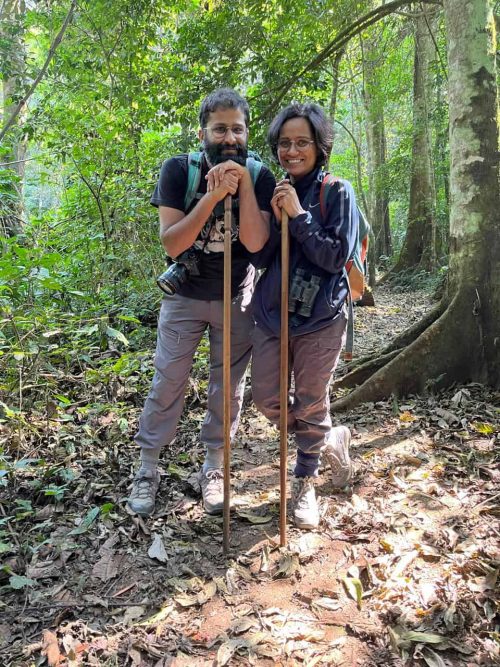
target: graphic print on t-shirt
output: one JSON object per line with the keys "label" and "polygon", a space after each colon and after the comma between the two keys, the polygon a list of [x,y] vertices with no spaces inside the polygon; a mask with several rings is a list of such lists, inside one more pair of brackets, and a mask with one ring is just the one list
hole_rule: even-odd
{"label": "graphic print on t-shirt", "polygon": [[[196,248],[206,253],[223,253],[224,249],[224,217],[216,217],[212,214],[205,224],[194,244]],[[238,238],[238,229],[235,223],[234,215],[232,215],[232,229],[231,240],[233,244]]]}

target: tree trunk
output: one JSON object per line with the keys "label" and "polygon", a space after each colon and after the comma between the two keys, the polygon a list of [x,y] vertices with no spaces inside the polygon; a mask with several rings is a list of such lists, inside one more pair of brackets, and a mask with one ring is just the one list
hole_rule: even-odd
{"label": "tree trunk", "polygon": [[340,63],[346,50],[342,49],[335,53],[335,57],[331,59],[332,71],[332,90],[330,98],[330,105],[329,112],[331,121],[333,126],[335,122],[336,117],[337,97],[339,85],[339,71]]}
{"label": "tree trunk", "polygon": [[370,259],[371,264],[377,263],[382,256],[390,256],[392,249],[389,214],[389,199],[385,182],[386,147],[383,102],[380,93],[379,69],[377,61],[378,54],[374,39],[362,41],[364,89],[364,100],[366,112],[366,127],[368,158],[369,193],[370,205],[369,217],[373,230],[375,242]]}
{"label": "tree trunk", "polygon": [[394,273],[418,267],[430,270],[435,264],[435,232],[435,195],[433,175],[431,163],[430,112],[430,102],[432,98],[430,79],[430,64],[434,51],[434,46],[430,32],[430,11],[423,6],[421,13],[415,20],[414,94],[413,99],[413,136],[409,210],[407,232]]}
{"label": "tree trunk", "polygon": [[[23,35],[25,6],[23,0],[5,0],[0,16],[0,38],[3,63],[2,70],[2,116],[1,127],[6,124],[16,106],[16,98],[22,94],[25,77],[25,52]],[[13,237],[22,230],[24,215],[23,196],[24,164],[26,141],[22,135],[23,113],[17,117],[17,127],[12,127],[11,133],[2,143],[0,154],[0,169],[2,202],[0,206],[0,234]]]}
{"label": "tree trunk", "polygon": [[[440,67],[436,71],[435,90],[435,104],[436,110],[434,158],[434,166],[436,197],[436,205],[438,210],[449,211],[450,200],[449,185],[449,167],[444,167],[449,164],[448,145],[449,126],[448,117],[448,111],[446,107],[445,92],[446,81]],[[449,229],[441,224],[437,230],[436,247],[437,263],[448,255],[449,240],[448,235]]]}
{"label": "tree trunk", "polygon": [[380,400],[394,394],[399,395],[421,391],[425,388],[469,381],[487,382],[496,387],[500,387],[500,342],[498,324],[500,320],[500,236],[498,232],[498,213],[500,209],[498,100],[495,53],[496,38],[491,3],[487,0],[444,0],[449,68],[450,151],[451,158],[450,175],[450,266],[448,286],[442,302],[443,312],[422,334],[348,396],[335,402],[333,409],[349,408],[364,401]]}

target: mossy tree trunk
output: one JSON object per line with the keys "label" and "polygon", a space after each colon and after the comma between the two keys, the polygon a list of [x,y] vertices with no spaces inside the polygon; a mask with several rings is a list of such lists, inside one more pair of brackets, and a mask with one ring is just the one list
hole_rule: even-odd
{"label": "mossy tree trunk", "polygon": [[449,228],[440,221],[440,211],[449,211],[450,200],[448,138],[449,132],[448,111],[446,100],[447,79],[442,67],[438,66],[435,71],[434,88],[434,103],[435,107],[434,118],[434,178],[436,193],[436,263],[445,260],[448,253],[449,241]]}
{"label": "mossy tree trunk", "polygon": [[498,231],[498,213],[500,209],[498,95],[496,80],[496,34],[491,2],[487,0],[444,0],[449,68],[450,164],[450,264],[448,285],[437,317],[422,333],[349,395],[333,404],[333,409],[346,409],[365,401],[381,400],[393,394],[400,395],[422,391],[428,385],[446,386],[454,382],[477,381],[500,387],[500,235]]}

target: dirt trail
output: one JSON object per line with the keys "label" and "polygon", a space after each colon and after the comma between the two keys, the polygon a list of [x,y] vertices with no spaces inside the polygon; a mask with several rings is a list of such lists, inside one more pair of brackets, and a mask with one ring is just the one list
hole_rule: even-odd
{"label": "dirt trail", "polygon": [[[5,585],[0,604],[0,647],[5,665],[198,666],[219,665],[374,665],[499,665],[494,593],[498,572],[498,469],[499,395],[475,384],[439,394],[367,405],[338,419],[353,431],[352,454],[356,471],[352,485],[342,493],[334,493],[323,470],[318,485],[323,520],[318,531],[304,532],[288,526],[288,548],[279,549],[279,435],[251,405],[245,408],[232,462],[231,555],[222,555],[222,519],[203,514],[194,474],[202,457],[196,434],[205,410],[193,391],[175,442],[162,461],[163,475],[156,515],[146,521],[127,513],[124,503],[136,453],[130,441],[139,409],[129,409],[127,430],[112,411],[83,426],[94,435],[78,442],[67,463],[79,472],[63,499],[55,504],[34,493],[29,474],[15,488],[16,500],[28,502],[34,513],[20,527],[14,520],[4,522],[23,548],[8,556],[10,571],[31,581],[15,590]],[[433,305],[425,292],[399,294],[378,290],[376,308],[357,309],[356,353],[376,351]],[[22,509],[3,489],[0,505],[5,518]],[[53,455],[62,444],[55,438],[45,444],[44,456]],[[294,447],[290,445],[289,470],[294,464]]]}

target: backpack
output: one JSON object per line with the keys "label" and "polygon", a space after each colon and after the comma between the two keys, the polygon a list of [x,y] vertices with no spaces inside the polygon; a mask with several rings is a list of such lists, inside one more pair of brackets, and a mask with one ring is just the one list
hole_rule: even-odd
{"label": "backpack", "polygon": [[[345,266],[350,288],[350,297],[354,303],[362,298],[366,285],[366,259],[368,250],[370,226],[361,210],[357,206],[359,222],[354,249]],[[326,173],[321,183],[320,196],[320,208],[321,214],[324,218],[326,211],[326,203],[330,187],[335,183],[341,180],[328,173]]]}
{"label": "backpack", "polygon": [[[353,319],[354,321],[353,303],[360,300],[362,298],[366,285],[366,259],[368,250],[370,226],[361,210],[357,207],[359,221],[354,248],[345,266],[345,270],[348,278],[349,293],[348,302],[349,311],[347,328],[346,347],[343,355],[345,360],[352,360],[352,356],[354,332]],[[326,213],[326,204],[329,192],[333,184],[341,180],[328,173],[326,173],[322,181],[320,191],[320,210],[323,218]]]}
{"label": "backpack", "polygon": [[[186,212],[195,198],[201,198],[202,195],[198,193],[201,176],[202,156],[202,151],[188,153],[188,183],[184,200],[184,209]],[[252,151],[248,151],[248,156],[246,160],[246,166],[250,173],[254,187],[262,166],[262,161],[258,154]]]}

